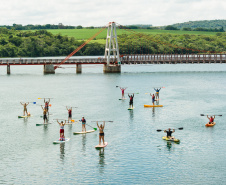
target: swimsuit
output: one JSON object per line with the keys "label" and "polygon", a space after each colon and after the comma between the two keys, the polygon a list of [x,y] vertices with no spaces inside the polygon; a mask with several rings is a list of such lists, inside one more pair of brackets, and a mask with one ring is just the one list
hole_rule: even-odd
{"label": "swimsuit", "polygon": [[99,136],[104,136],[104,133],[99,133]]}

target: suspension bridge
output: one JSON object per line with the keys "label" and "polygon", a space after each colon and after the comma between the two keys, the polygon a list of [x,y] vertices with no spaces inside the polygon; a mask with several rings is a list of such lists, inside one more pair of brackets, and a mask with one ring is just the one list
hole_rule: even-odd
{"label": "suspension bridge", "polygon": [[[54,74],[56,69],[61,68],[62,65],[76,65],[76,72],[81,74],[82,70],[82,65],[93,64],[102,64],[104,73],[121,73],[121,65],[130,64],[189,64],[222,63],[226,63],[226,54],[209,52],[209,54],[206,54],[207,51],[198,51],[203,54],[192,54],[188,53],[176,54],[123,54],[120,55],[117,37],[116,26],[116,22],[110,22],[109,24],[101,29],[94,35],[86,41],[75,50],[66,57],[62,59],[54,57],[26,58],[15,59],[11,58],[5,59],[0,59],[0,65],[4,65],[7,66],[7,74],[10,74],[10,66],[17,65],[43,65],[43,72],[46,74]],[[104,30],[104,29],[108,28],[107,33],[104,57],[90,57],[86,58],[72,57],[76,53],[92,40]],[[135,32],[134,30],[128,30],[128,31],[145,39],[149,39],[147,35]],[[174,47],[172,44],[168,44],[169,47]],[[179,48],[183,50],[188,48]],[[195,49],[190,49],[193,51]]]}

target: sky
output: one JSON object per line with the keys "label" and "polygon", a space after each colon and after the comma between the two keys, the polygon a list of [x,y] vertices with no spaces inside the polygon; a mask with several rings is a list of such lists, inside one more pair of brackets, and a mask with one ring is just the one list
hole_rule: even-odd
{"label": "sky", "polygon": [[144,24],[150,24],[154,26],[162,26],[191,21],[202,20],[207,20],[226,19],[226,0],[20,0],[2,0],[0,8],[0,25],[5,25],[20,24],[24,25],[31,24],[35,25],[38,24],[44,25],[45,24],[55,24],[62,23],[65,25],[78,26],[76,25],[89,26],[104,26],[113,21],[121,25]]}

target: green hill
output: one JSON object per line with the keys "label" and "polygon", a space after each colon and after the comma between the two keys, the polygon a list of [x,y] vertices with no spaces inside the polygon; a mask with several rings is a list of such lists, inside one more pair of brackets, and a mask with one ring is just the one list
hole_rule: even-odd
{"label": "green hill", "polygon": [[192,21],[181,23],[177,23],[170,26],[172,26],[178,28],[178,29],[189,28],[195,29],[196,28],[200,28],[215,29],[215,28],[220,29],[222,27],[223,27],[225,31],[226,29],[226,20],[205,20],[201,21]]}

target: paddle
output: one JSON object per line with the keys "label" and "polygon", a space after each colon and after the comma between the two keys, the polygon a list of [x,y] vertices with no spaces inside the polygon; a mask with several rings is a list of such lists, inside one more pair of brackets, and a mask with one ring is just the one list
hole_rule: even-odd
{"label": "paddle", "polygon": [[[93,122],[105,122],[103,121],[90,121]],[[104,121],[107,122],[114,122],[112,121]]]}
{"label": "paddle", "polygon": [[[181,127],[177,129],[173,129],[176,130],[183,130],[183,127]],[[155,131],[158,131],[156,132],[165,131],[160,129],[159,129]],[[171,130],[173,130],[172,128]]]}
{"label": "paddle", "polygon": [[[206,116],[208,115],[200,114],[200,116]],[[215,116],[223,116],[221,115],[212,115]],[[210,114],[209,116],[211,116]]]}
{"label": "paddle", "polygon": [[86,123],[86,125],[87,125],[92,128],[92,129],[97,130],[97,128],[94,128]]}

